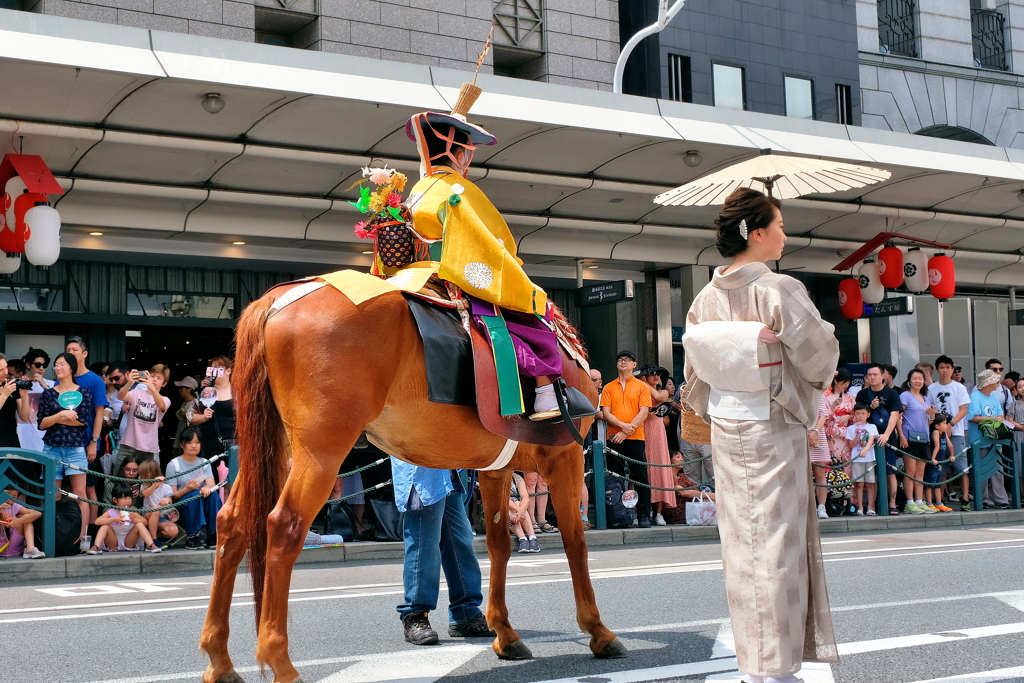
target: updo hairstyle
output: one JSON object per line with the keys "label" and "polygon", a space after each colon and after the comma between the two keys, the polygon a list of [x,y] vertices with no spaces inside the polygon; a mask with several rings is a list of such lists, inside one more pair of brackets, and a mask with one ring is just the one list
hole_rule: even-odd
{"label": "updo hairstyle", "polygon": [[766,228],[775,220],[775,209],[781,209],[781,201],[749,188],[738,188],[727,198],[723,207],[715,221],[716,231],[715,246],[723,258],[732,258],[744,252],[749,245],[740,233],[739,226],[741,221],[745,219],[747,223],[748,235],[755,230]]}

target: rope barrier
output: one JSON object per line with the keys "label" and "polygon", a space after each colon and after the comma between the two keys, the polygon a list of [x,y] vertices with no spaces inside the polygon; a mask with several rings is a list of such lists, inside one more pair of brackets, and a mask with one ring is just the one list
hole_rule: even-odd
{"label": "rope barrier", "polygon": [[349,477],[378,465],[389,461],[388,457],[382,458],[374,462],[360,468],[354,470],[350,472],[339,474],[337,478],[341,479]]}
{"label": "rope barrier", "polygon": [[[133,479],[121,477],[97,471],[82,468],[74,464],[57,461],[66,468],[76,470],[80,472],[119,482],[125,482],[135,484],[147,484],[163,482],[166,478],[154,479]],[[208,458],[198,458],[202,462],[195,467],[175,474],[175,478],[197,471],[208,465],[212,467],[217,461],[225,457],[226,453],[222,453]]]}
{"label": "rope barrier", "polygon": [[615,477],[632,484],[642,486],[653,490],[679,492],[679,491],[692,490],[700,490],[706,485],[702,484],[686,487],[675,487],[671,488],[659,487],[635,481],[624,475],[608,470],[606,470],[606,474]]}
{"label": "rope barrier", "polygon": [[[678,468],[683,466],[683,463],[672,463],[668,464],[652,463],[638,460],[625,456],[606,445],[604,450],[626,461],[650,467],[673,467]],[[707,459],[711,458],[711,454],[685,462],[687,465],[700,462]]]}
{"label": "rope barrier", "polygon": [[[139,508],[132,506],[119,506],[89,499],[58,488],[57,492],[73,500],[79,501],[106,509],[115,509],[121,511],[135,512],[141,514],[147,514],[153,512],[159,512],[181,506],[193,499],[194,497],[186,498],[170,504],[153,508]],[[222,481],[209,489],[211,495],[225,486],[226,482]]]}
{"label": "rope barrier", "polygon": [[392,480],[389,479],[388,481],[375,485],[358,492],[354,493],[335,499],[328,499],[325,504],[328,505],[344,501],[348,499],[379,489],[392,484]]}

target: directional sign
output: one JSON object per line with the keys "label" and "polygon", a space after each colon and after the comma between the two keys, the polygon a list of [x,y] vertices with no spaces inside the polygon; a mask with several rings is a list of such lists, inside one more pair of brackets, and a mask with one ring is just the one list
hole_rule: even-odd
{"label": "directional sign", "polygon": [[603,305],[625,301],[630,301],[634,299],[634,283],[631,279],[585,286],[577,289],[577,302],[579,307],[585,307]]}

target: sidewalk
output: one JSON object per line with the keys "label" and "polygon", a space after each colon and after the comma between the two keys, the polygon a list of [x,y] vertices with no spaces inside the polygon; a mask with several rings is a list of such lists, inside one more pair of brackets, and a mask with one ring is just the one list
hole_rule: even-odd
{"label": "sidewalk", "polygon": [[[0,560],[0,583],[61,580],[71,578],[94,579],[111,576],[130,576],[189,573],[210,573],[213,567],[214,550],[198,550],[172,549],[156,555],[142,552],[105,554],[101,556],[81,556],[35,560],[11,559]],[[961,513],[957,512],[932,515],[910,515],[866,517],[847,517],[819,520],[822,535],[919,528],[979,526],[1018,523],[1024,522],[1024,509],[1018,510],[995,510]],[[585,532],[589,548],[715,541],[719,539],[717,527],[697,527],[675,525],[642,529],[637,528]],[[351,542],[342,547],[311,548],[303,551],[296,564],[335,564],[344,562],[385,561],[401,562],[404,554],[402,542]],[[563,549],[561,534],[556,533],[539,535],[543,551]],[[474,539],[474,547],[478,555],[486,555],[485,538],[479,536]]]}

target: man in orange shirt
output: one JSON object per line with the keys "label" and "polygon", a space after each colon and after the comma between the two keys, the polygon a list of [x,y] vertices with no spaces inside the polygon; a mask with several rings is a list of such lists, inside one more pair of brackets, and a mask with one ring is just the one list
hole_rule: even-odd
{"label": "man in orange shirt", "polygon": [[[603,418],[608,424],[608,440],[614,450],[629,458],[645,462],[645,438],[643,426],[652,405],[651,395],[648,385],[633,376],[637,363],[636,355],[632,351],[622,350],[617,354],[616,365],[618,375],[616,380],[606,384],[601,394],[600,404]],[[638,503],[637,514],[639,526],[645,528],[651,527],[651,499],[646,466],[630,463],[630,479],[637,482]],[[610,470],[621,475],[625,473],[625,461],[609,453],[607,465]]]}

